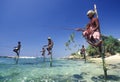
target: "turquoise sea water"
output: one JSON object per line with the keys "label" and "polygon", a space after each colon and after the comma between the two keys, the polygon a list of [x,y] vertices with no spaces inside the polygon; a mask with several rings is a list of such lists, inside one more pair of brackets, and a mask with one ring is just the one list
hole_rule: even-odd
{"label": "turquoise sea water", "polygon": [[[50,67],[49,59],[45,60],[47,61],[45,62],[44,63],[42,58],[28,58],[24,59],[24,58],[19,59],[19,63],[17,64],[15,64],[15,60],[12,58],[0,58],[0,82],[104,82],[103,75],[102,65],[97,65],[93,63],[84,63],[84,61],[82,60],[76,60],[58,59],[54,59],[53,61],[53,65],[54,66]],[[120,69],[118,68],[115,68],[108,70],[108,82],[120,82]]]}

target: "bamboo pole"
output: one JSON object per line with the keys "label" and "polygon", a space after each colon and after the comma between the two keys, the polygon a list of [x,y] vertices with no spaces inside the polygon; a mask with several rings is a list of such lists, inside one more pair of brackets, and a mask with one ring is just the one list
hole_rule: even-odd
{"label": "bamboo pole", "polygon": [[86,62],[86,53],[84,53],[84,54],[85,64]]}
{"label": "bamboo pole", "polygon": [[52,51],[51,49],[50,60],[50,67],[52,67]]}
{"label": "bamboo pole", "polygon": [[16,58],[16,64],[18,64],[19,57],[17,55]]}
{"label": "bamboo pole", "polygon": [[104,75],[105,82],[107,81],[107,71],[105,59],[105,47],[103,42],[102,48],[102,52],[101,53],[103,65]]}
{"label": "bamboo pole", "polygon": [[44,56],[43,60],[45,63],[45,53]]}
{"label": "bamboo pole", "polygon": [[19,57],[20,53],[20,50],[17,50],[19,51],[15,54],[17,54],[16,59],[16,64],[18,64]]}
{"label": "bamboo pole", "polygon": [[[104,75],[105,82],[107,81],[107,70],[105,60],[105,50],[104,41],[101,46],[100,48],[101,48],[99,51],[102,58],[102,63],[103,67]],[[94,4],[94,10],[96,14],[97,19],[98,18],[97,7],[96,9],[96,4]],[[101,40],[103,41],[103,39]],[[99,26],[99,28],[100,28],[100,27]]]}

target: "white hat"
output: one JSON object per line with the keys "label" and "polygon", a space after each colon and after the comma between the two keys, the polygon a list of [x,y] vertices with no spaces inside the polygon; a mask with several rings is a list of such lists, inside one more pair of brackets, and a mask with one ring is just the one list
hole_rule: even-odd
{"label": "white hat", "polygon": [[51,37],[48,37],[48,39],[51,39]]}
{"label": "white hat", "polygon": [[87,13],[87,15],[91,14],[94,15],[96,13],[92,10],[89,10]]}

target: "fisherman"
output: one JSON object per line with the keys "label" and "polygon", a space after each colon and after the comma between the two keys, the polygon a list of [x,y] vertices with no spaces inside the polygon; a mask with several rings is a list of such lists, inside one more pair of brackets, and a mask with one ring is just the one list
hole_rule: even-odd
{"label": "fisherman", "polygon": [[85,60],[85,49],[83,44],[82,47],[80,51],[81,54],[84,58]]}
{"label": "fisherman", "polygon": [[47,47],[48,55],[52,54],[52,49],[54,44],[52,40],[51,41],[51,37],[48,37],[48,46]]}
{"label": "fisherman", "polygon": [[13,50],[17,55],[18,56],[14,59],[16,60],[16,64],[18,64],[18,61],[20,52],[21,46],[21,42],[19,40],[18,45],[16,48],[15,46]]}
{"label": "fisherman", "polygon": [[48,55],[52,54],[52,49],[54,44],[52,40],[51,41],[51,37],[48,37],[48,44],[49,45],[44,45],[45,48],[47,46],[47,48],[46,48],[48,52]]}
{"label": "fisherman", "polygon": [[13,51],[16,53],[18,57],[19,57],[21,46],[21,42],[19,40],[18,45],[17,47],[14,47]]}
{"label": "fisherman", "polygon": [[42,51],[39,52],[42,52],[42,56],[45,56],[45,48],[43,46]]}
{"label": "fisherman", "polygon": [[[82,29],[83,33],[83,36],[87,39],[87,42],[93,46],[99,47],[99,45],[100,47],[102,42],[100,32],[100,27],[99,29],[100,26],[98,18],[95,17],[95,12],[93,10],[89,10],[87,13],[87,15],[90,20],[88,24],[87,25],[87,29],[83,30]],[[77,28],[74,30],[78,31],[82,31],[81,30],[81,28]],[[88,38],[86,38],[86,37],[87,37]]]}

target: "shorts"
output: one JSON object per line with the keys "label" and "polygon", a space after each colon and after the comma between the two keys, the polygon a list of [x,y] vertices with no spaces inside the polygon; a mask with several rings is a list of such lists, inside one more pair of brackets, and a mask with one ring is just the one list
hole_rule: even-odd
{"label": "shorts", "polygon": [[100,38],[100,32],[96,31],[97,32],[94,32],[92,36],[94,37],[92,38],[99,40]]}

